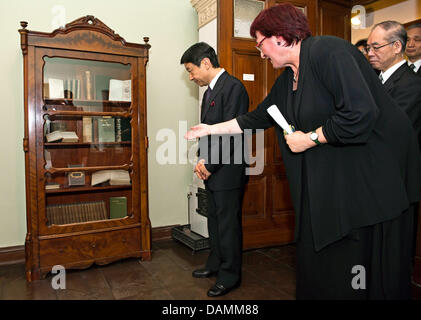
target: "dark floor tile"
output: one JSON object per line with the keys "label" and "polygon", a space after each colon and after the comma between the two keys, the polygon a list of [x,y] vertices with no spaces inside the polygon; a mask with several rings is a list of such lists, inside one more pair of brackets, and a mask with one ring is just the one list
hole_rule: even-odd
{"label": "dark floor tile", "polygon": [[111,289],[103,275],[100,271],[98,266],[94,266],[85,270],[70,270],[66,272],[66,288],[57,290],[57,295],[60,300],[113,300],[114,298]]}
{"label": "dark floor tile", "polygon": [[259,278],[263,287],[270,287],[275,288],[281,290],[287,294],[295,297],[295,272],[296,271],[285,265],[279,264],[272,264],[265,262],[267,263],[259,263],[251,265],[245,265],[243,269],[253,274]]}
{"label": "dark floor tile", "polygon": [[162,288],[158,288],[150,291],[141,291],[136,294],[136,295],[124,298],[126,300],[174,300],[173,296],[170,293],[167,289]]}
{"label": "dark floor tile", "polygon": [[289,300],[294,299],[294,296],[270,284],[263,282],[259,277],[252,273],[248,271],[244,270],[242,273],[242,278],[241,285],[236,289],[232,291],[227,294],[227,298],[235,300]]}
{"label": "dark floor tile", "polygon": [[111,289],[113,296],[117,299],[124,299],[130,297],[144,294],[146,292],[152,292],[158,289],[161,289],[160,283],[154,280],[146,269],[141,265],[139,260],[134,260],[130,261],[124,261],[110,265],[104,266],[100,269]]}
{"label": "dark floor tile", "polygon": [[181,268],[185,270],[193,270],[204,266],[207,260],[209,254],[209,250],[203,250],[194,252],[188,247],[180,243],[175,241],[169,242],[162,242],[162,243],[159,249],[163,251],[171,260]]}

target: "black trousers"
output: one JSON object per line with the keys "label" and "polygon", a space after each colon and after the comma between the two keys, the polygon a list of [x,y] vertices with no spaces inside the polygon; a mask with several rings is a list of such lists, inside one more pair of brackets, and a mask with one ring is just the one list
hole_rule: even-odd
{"label": "black trousers", "polygon": [[316,252],[314,248],[313,235],[308,200],[305,195],[301,216],[299,237],[296,246],[297,261],[296,286],[296,299],[372,299],[376,300],[391,299],[410,299],[410,284],[413,249],[413,227],[415,206],[411,207],[396,218],[392,220],[354,230],[351,234],[327,246]]}
{"label": "black trousers", "polygon": [[220,191],[211,191],[207,189],[208,211],[208,228],[210,243],[210,253],[206,265],[206,269],[219,272],[215,284],[222,284],[228,288],[233,286],[241,281],[242,249],[242,204],[244,188]]}

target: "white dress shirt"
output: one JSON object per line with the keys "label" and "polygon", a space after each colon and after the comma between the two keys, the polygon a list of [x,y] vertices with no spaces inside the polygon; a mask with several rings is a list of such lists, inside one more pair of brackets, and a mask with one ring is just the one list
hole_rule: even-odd
{"label": "white dress shirt", "polygon": [[407,61],[409,66],[412,64],[416,65],[415,66],[414,72],[417,72],[419,69],[421,65],[421,59],[418,60],[414,62],[410,62],[409,60]]}
{"label": "white dress shirt", "polygon": [[[401,66],[407,61],[403,60],[390,67],[384,72],[381,72],[379,76],[379,78],[382,79],[382,83],[384,84],[393,73]],[[381,75],[383,77],[381,78],[380,77]]]}
{"label": "white dress shirt", "polygon": [[222,74],[222,73],[226,71],[225,70],[223,67],[219,73],[218,71],[218,73],[211,81],[209,85],[209,86],[212,91],[217,81]]}

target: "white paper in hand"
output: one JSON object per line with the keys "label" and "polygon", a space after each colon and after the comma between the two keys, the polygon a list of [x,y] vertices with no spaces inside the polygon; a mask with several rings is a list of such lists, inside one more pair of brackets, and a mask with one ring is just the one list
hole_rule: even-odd
{"label": "white paper in hand", "polygon": [[276,105],[271,105],[267,110],[267,111],[276,122],[277,122],[279,126],[289,134],[293,133],[293,132],[290,126],[282,114],[279,110]]}

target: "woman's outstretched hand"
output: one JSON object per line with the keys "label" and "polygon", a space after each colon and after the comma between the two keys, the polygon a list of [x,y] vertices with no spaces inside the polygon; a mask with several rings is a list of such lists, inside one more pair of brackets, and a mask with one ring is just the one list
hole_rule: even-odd
{"label": "woman's outstretched hand", "polygon": [[209,135],[211,134],[210,129],[210,125],[204,124],[203,123],[198,125],[197,125],[190,128],[190,132],[189,130],[185,135],[184,138],[188,140],[193,140],[193,139]]}

